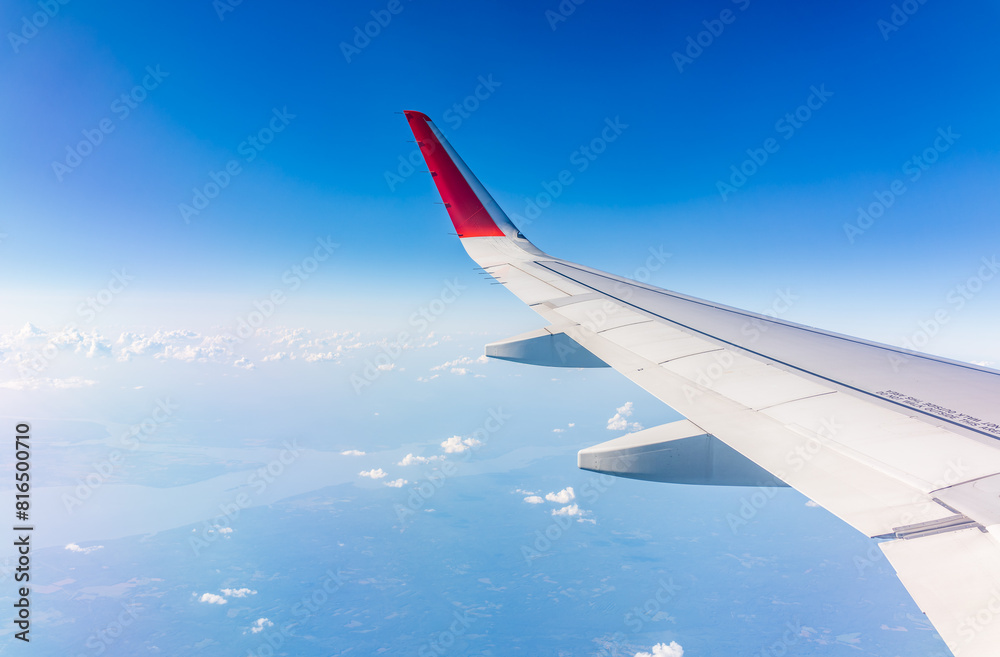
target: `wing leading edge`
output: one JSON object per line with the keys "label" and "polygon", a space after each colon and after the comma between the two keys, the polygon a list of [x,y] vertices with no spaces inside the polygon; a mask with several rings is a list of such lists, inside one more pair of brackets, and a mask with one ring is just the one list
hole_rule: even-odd
{"label": "wing leading edge", "polygon": [[[692,438],[717,440],[749,460],[749,465],[802,492],[866,535],[884,540],[880,545],[904,584],[958,657],[992,656],[1000,640],[1000,411],[1000,372],[808,327],[671,292],[549,256],[525,239],[425,114],[405,113],[461,242],[473,260],[548,322],[545,332],[580,347],[636,383],[695,423]],[[664,478],[644,467],[642,478],[678,482],[675,472]],[[697,484],[734,478],[693,477]]]}

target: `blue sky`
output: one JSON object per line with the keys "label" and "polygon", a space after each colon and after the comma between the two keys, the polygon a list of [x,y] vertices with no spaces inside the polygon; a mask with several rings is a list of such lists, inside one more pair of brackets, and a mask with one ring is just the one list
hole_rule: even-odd
{"label": "blue sky", "polygon": [[[966,278],[997,237],[995,187],[998,170],[996,6],[983,2],[957,8],[928,2],[891,31],[892,4],[809,5],[743,2],[582,4],[561,22],[551,19],[557,3],[403,3],[365,47],[345,58],[343,49],[384,5],[350,2],[327,6],[243,3],[222,14],[208,1],[162,7],[67,4],[29,39],[7,38],[3,108],[3,271],[6,297],[19,309],[5,321],[58,321],[58,295],[78,298],[100,288],[115,268],[128,267],[138,281],[108,317],[225,322],[233,314],[226,301],[253,299],[308,253],[315,238],[328,235],[342,245],[335,258],[298,294],[303,317],[321,306],[358,309],[354,317],[387,312],[467,268],[460,248],[442,236],[450,227],[426,176],[415,174],[392,186],[385,178],[413,148],[400,109],[419,109],[431,115],[510,214],[517,214],[565,168],[575,180],[525,232],[541,247],[560,256],[626,274],[641,266],[648,248],[662,246],[674,256],[653,281],[663,286],[761,310],[781,287],[795,286],[804,300],[790,319],[864,331],[888,341],[936,307],[951,287]],[[185,224],[178,209],[234,158],[241,171],[209,206]],[[843,227],[898,178],[906,191],[852,244]],[[725,201],[716,186],[770,137],[779,149]],[[581,173],[569,158],[616,117],[629,128]],[[62,179],[52,168],[105,118],[114,129]],[[914,182],[903,173],[903,162],[933,146],[939,128],[959,135]],[[239,146],[285,108],[294,118],[248,163]],[[807,101],[814,86],[832,94],[792,135],[775,124]],[[163,72],[127,116],[112,104],[147,76],[147,66]],[[5,3],[0,20],[16,34],[37,7],[32,2]],[[480,78],[497,83],[461,122],[445,112],[475,94]],[[972,306],[995,306],[984,298],[963,311],[971,326],[988,318]],[[863,318],[874,311],[903,319],[901,324]],[[696,54],[679,70],[674,53]],[[708,45],[691,51],[688,38]]]}
{"label": "blue sky", "polygon": [[[0,5],[0,154],[0,415],[31,418],[40,437],[39,562],[46,566],[38,607],[65,621],[45,640],[78,646],[118,612],[119,599],[161,600],[126,637],[132,647],[166,641],[167,652],[254,641],[253,622],[281,618],[316,574],[279,563],[289,545],[278,528],[305,516],[299,564],[328,558],[354,570],[339,607],[367,610],[363,626],[322,623],[322,636],[301,635],[296,654],[329,654],[334,641],[372,648],[403,636],[414,650],[451,613],[437,587],[469,605],[487,600],[522,612],[524,599],[559,599],[559,616],[527,638],[580,655],[621,627],[621,612],[649,597],[647,574],[686,571],[691,590],[665,618],[627,639],[630,653],[676,638],[690,650],[756,654],[790,621],[816,625],[804,638],[836,655],[884,646],[887,654],[928,654],[940,645],[886,563],[857,569],[871,542],[791,491],[782,491],[738,532],[723,519],[741,510],[750,491],[663,486],[623,480],[598,504],[584,505],[579,537],[561,542],[548,559],[507,569],[556,509],[524,499],[589,482],[576,467],[575,451],[618,435],[611,418],[634,405],[633,421],[649,428],[677,415],[612,371],[554,371],[480,359],[484,343],[540,327],[542,320],[501,287],[482,282],[455,236],[428,175],[406,162],[415,147],[401,110],[427,112],[529,238],[554,255],[715,301],[897,345],[911,343],[934,353],[999,366],[1000,289],[996,184],[1000,170],[998,13],[995,3],[902,2],[804,3],[750,0],[677,3],[353,1],[332,3],[190,2],[159,4],[11,0]],[[392,510],[411,490],[384,484],[405,475],[414,487],[444,457],[446,440],[471,436],[497,404],[512,411],[510,423],[434,501],[439,515],[404,535]],[[273,463],[291,436],[307,456],[256,503],[216,556],[190,561],[185,544],[255,470]],[[128,429],[149,421],[168,398],[178,408],[150,430],[74,516],[59,503],[111,459]],[[477,647],[524,636],[525,618],[506,612]],[[223,607],[203,595],[252,584],[260,597]],[[424,326],[412,318],[456,288],[462,293]],[[252,339],[232,337],[256,311],[267,316]],[[59,345],[32,379],[18,372],[51,345]],[[359,475],[361,468],[389,472],[381,482]],[[459,540],[468,550],[440,549],[445,540]],[[372,577],[392,585],[370,594]],[[403,466],[409,452],[429,460]]]}

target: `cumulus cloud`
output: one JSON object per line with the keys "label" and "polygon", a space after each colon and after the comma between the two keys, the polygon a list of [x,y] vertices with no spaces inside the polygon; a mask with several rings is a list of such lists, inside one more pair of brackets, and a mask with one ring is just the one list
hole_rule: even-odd
{"label": "cumulus cloud", "polygon": [[251,633],[255,634],[259,633],[268,627],[271,627],[275,624],[267,618],[258,618],[250,629]]}
{"label": "cumulus cloud", "polygon": [[222,593],[226,596],[231,597],[241,598],[246,597],[249,595],[256,595],[258,591],[247,588],[232,589],[230,588],[221,589]]}
{"label": "cumulus cloud", "polygon": [[659,643],[652,647],[652,652],[637,652],[634,657],[683,657],[684,649],[677,643],[671,640],[670,644]]}
{"label": "cumulus cloud", "polygon": [[551,502],[562,504],[567,504],[576,497],[573,487],[567,487],[555,493],[551,493],[546,494],[545,499]]}
{"label": "cumulus cloud", "polygon": [[35,371],[38,352],[56,349],[60,353],[71,353],[83,358],[92,359],[109,357],[119,362],[129,362],[142,358],[189,362],[225,364],[246,369],[255,369],[255,362],[302,359],[309,362],[324,361],[337,361],[347,352],[376,344],[370,340],[363,340],[358,332],[324,332],[317,335],[306,329],[268,328],[258,327],[251,336],[258,339],[250,344],[230,330],[212,334],[204,334],[190,330],[123,331],[111,338],[101,335],[96,329],[86,332],[72,325],[57,330],[47,331],[30,324],[18,330],[0,334],[0,364],[10,364],[27,373]]}
{"label": "cumulus cloud", "polygon": [[564,516],[568,518],[575,518],[578,522],[583,523],[588,522],[596,524],[596,521],[587,517],[592,513],[589,511],[581,509],[577,504],[571,504],[552,511],[552,516]]}
{"label": "cumulus cloud", "polygon": [[218,530],[220,534],[231,534],[235,531],[230,527],[220,527]]}
{"label": "cumulus cloud", "polygon": [[584,515],[585,512],[580,509],[577,504],[572,504],[552,511],[552,516],[559,516],[578,517]]}
{"label": "cumulus cloud", "polygon": [[456,435],[449,438],[441,443],[441,446],[446,453],[459,453],[464,452],[469,449],[474,448],[482,444],[479,440],[472,438],[463,439],[459,436]]}
{"label": "cumulus cloud", "polygon": [[64,549],[74,552],[85,554],[87,554],[103,548],[104,546],[99,545],[83,548],[77,544],[73,543],[68,543]]}
{"label": "cumulus cloud", "polygon": [[355,449],[351,449],[347,450],[341,451],[341,455],[348,456],[364,456],[366,453],[363,451]]}
{"label": "cumulus cloud", "polygon": [[400,488],[408,483],[409,483],[406,479],[400,478],[395,480],[383,483],[389,487]]}
{"label": "cumulus cloud", "polygon": [[444,457],[440,455],[428,457],[416,456],[409,452],[398,464],[400,466],[407,466],[415,464],[424,464],[443,459]]}
{"label": "cumulus cloud", "polygon": [[360,472],[359,475],[363,477],[368,477],[374,480],[380,479],[386,477],[387,473],[380,468]]}
{"label": "cumulus cloud", "polygon": [[431,368],[431,371],[441,371],[446,370],[453,374],[460,375],[465,375],[469,373],[468,368],[461,366],[466,365],[481,364],[489,362],[485,354],[475,359],[473,359],[467,356],[456,359]]}
{"label": "cumulus cloud", "polygon": [[804,504],[808,507],[818,507],[821,505],[811,500],[809,500]]}
{"label": "cumulus cloud", "polygon": [[545,501],[539,496],[535,495],[531,495],[524,498],[524,502],[531,504],[541,504]]}
{"label": "cumulus cloud", "polygon": [[[304,355],[305,361],[312,363],[336,360],[341,354],[332,352],[319,352],[315,353],[309,353]],[[382,369],[381,365],[378,369]],[[292,358],[294,358],[293,354]]]}
{"label": "cumulus cloud", "polygon": [[220,605],[227,604],[228,601],[222,596],[216,594],[210,593],[205,593],[199,598],[200,602],[212,604],[218,604]]}
{"label": "cumulus cloud", "polygon": [[642,425],[636,422],[629,422],[627,418],[631,416],[633,412],[633,402],[627,402],[622,406],[617,408],[614,416],[608,419],[607,425],[607,429],[617,431],[623,430],[636,431],[642,430]]}

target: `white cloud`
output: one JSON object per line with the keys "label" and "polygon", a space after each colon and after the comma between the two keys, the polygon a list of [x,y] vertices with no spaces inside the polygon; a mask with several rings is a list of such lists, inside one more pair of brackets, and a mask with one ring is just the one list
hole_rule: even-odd
{"label": "white cloud", "polygon": [[259,633],[268,627],[271,627],[275,624],[267,618],[260,618],[255,621],[253,625],[250,629],[250,632],[254,634]]}
{"label": "white cloud", "polygon": [[567,487],[556,493],[551,493],[546,494],[545,499],[551,502],[562,504],[567,504],[576,497],[573,487]]}
{"label": "white cloud", "polygon": [[227,604],[228,601],[222,596],[216,594],[210,593],[205,593],[199,598],[200,602],[212,604]]}
{"label": "white cloud", "polygon": [[218,529],[218,530],[220,534],[232,534],[234,530],[230,527],[222,527]]}
{"label": "white cloud", "polygon": [[444,457],[440,455],[429,457],[416,456],[409,452],[398,464],[400,466],[407,466],[415,464],[425,464],[430,462],[444,459]]}
{"label": "white cloud", "polygon": [[360,472],[359,475],[364,477],[368,477],[374,480],[380,479],[386,477],[387,473],[380,468]]}
{"label": "white cloud", "polygon": [[93,546],[85,548],[80,547],[78,544],[72,543],[68,543],[64,549],[74,552],[86,554],[90,553],[103,548],[105,546]]}
{"label": "white cloud", "polygon": [[808,507],[818,507],[821,505],[811,500],[809,500],[804,504]]}
{"label": "white cloud", "polygon": [[32,377],[0,382],[0,388],[16,390],[64,389],[69,389],[78,388],[95,385],[97,381],[77,377],[73,377],[58,379],[39,377]]}
{"label": "white cloud", "polygon": [[258,591],[245,588],[234,589],[228,588],[220,589],[224,595],[231,597],[241,598],[245,597],[249,595],[256,595]]}
{"label": "white cloud", "polygon": [[592,513],[589,511],[580,509],[577,504],[572,504],[552,511],[552,516],[562,516],[574,518],[580,523],[584,523],[588,522],[596,525],[596,521],[588,517]]}
{"label": "white cloud", "polygon": [[489,362],[485,354],[475,359],[466,356],[432,367],[430,371],[437,371],[448,370],[450,373],[458,375],[465,375],[469,373],[469,369],[461,366],[466,365],[481,364]]}
{"label": "white cloud", "polygon": [[524,498],[524,502],[531,504],[541,504],[545,501],[539,496],[535,495],[531,495]]}
{"label": "white cloud", "polygon": [[682,647],[677,643],[671,640],[670,644],[659,643],[652,647],[652,653],[644,652],[637,652],[634,657],[683,657],[684,651]]}
{"label": "white cloud", "polygon": [[472,448],[476,447],[482,444],[479,440],[472,438],[463,439],[459,436],[452,436],[440,444],[446,453],[460,453]]}
{"label": "white cloud", "polygon": [[[151,359],[228,365],[248,369],[255,369],[255,363],[283,360],[327,361],[338,362],[348,353],[380,343],[362,338],[360,332],[324,332],[319,335],[306,329],[270,328],[259,327],[249,336],[237,336],[228,331],[206,334],[184,329],[144,331],[122,331],[111,339],[95,330],[84,332],[71,325],[57,330],[47,331],[28,325],[20,329],[0,334],[0,364],[9,364],[18,369],[32,371],[34,359],[39,351],[57,349],[59,353],[72,354],[78,358],[95,359],[107,357],[119,362],[129,362],[141,359]],[[0,385],[7,388],[57,387],[59,383],[52,383],[35,376],[41,383],[32,384],[12,383]],[[247,337],[259,338],[249,343]]]}
{"label": "white cloud", "polygon": [[558,516],[579,517],[584,516],[586,512],[580,509],[577,504],[572,504],[552,511],[552,516]]}
{"label": "white cloud", "polygon": [[348,456],[364,456],[366,453],[363,451],[355,449],[351,449],[349,450],[345,450],[341,452],[341,455]]}
{"label": "white cloud", "polygon": [[556,433],[561,433],[565,432],[565,429],[561,428],[557,428],[552,430]]}
{"label": "white cloud", "polygon": [[626,419],[631,416],[633,412],[633,402],[627,402],[622,406],[617,408],[614,416],[608,419],[607,426],[608,430],[618,431],[622,430],[637,431],[642,430],[642,425],[636,422],[630,422]]}
{"label": "white cloud", "polygon": [[319,352],[317,353],[309,353],[304,356],[305,360],[310,363],[336,360],[340,353],[328,352]]}
{"label": "white cloud", "polygon": [[396,363],[384,363],[377,365],[377,369],[381,371],[390,371],[396,368]]}
{"label": "white cloud", "polygon": [[409,482],[406,479],[400,478],[395,480],[387,482],[383,484],[389,487],[400,488]]}

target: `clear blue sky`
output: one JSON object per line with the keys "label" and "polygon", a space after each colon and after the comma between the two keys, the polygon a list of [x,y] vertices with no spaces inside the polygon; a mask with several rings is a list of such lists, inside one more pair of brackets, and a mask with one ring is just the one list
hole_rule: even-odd
{"label": "clear blue sky", "polygon": [[[0,359],[0,415],[37,418],[38,461],[45,469],[38,548],[43,586],[38,616],[66,621],[40,630],[51,646],[77,646],[119,614],[122,599],[141,599],[145,614],[112,649],[161,645],[169,655],[207,644],[260,648],[253,624],[283,624],[329,562],[350,573],[350,585],[284,648],[296,654],[330,654],[343,647],[410,649],[450,623],[453,604],[490,602],[496,617],[469,633],[479,647],[532,645],[533,654],[582,653],[621,628],[625,611],[655,593],[646,585],[674,572],[685,589],[667,618],[628,632],[630,654],[676,637],[690,653],[760,653],[794,621],[819,628],[797,648],[927,655],[937,641],[884,560],[858,568],[871,543],[789,490],[766,505],[742,533],[725,524],[753,493],[720,488],[706,491],[622,481],[585,512],[588,520],[537,564],[523,562],[520,550],[550,525],[554,506],[528,504],[523,497],[585,486],[572,452],[619,434],[606,424],[630,402],[644,427],[673,419],[673,412],[611,371],[558,372],[478,360],[483,343],[541,327],[543,321],[500,286],[478,280],[427,175],[400,165],[415,148],[402,109],[427,112],[515,220],[544,192],[556,197],[522,232],[549,253],[672,289],[801,322],[899,345],[944,310],[926,350],[1000,367],[1000,280],[997,182],[1000,175],[1000,10],[995,3],[898,0],[827,3],[755,0],[690,2],[341,0],[333,2],[8,0],[0,4]],[[400,465],[406,453],[438,458],[451,437],[473,435],[495,404],[513,419],[433,501],[435,509],[403,535],[393,511],[425,479],[421,467]],[[206,556],[192,560],[185,545],[247,481],[288,437],[301,440],[304,455]],[[162,398],[178,406],[69,522],[61,498],[106,463],[126,428],[148,424]],[[436,323],[418,331],[409,318],[452,281],[467,287]],[[287,298],[254,340],[235,342],[227,335],[278,292]],[[37,377],[19,377],[16,365],[58,343]],[[204,598],[241,587],[255,589],[224,607]],[[853,231],[860,207],[879,216]],[[319,253],[328,257],[304,278],[299,271]],[[351,377],[361,374],[373,385],[355,393]],[[405,476],[411,489],[385,485]]]}
{"label": "clear blue sky", "polygon": [[[652,280],[663,286],[763,311],[779,288],[793,287],[803,301],[788,317],[843,330],[864,329],[867,316],[900,315],[899,326],[871,325],[869,336],[889,341],[941,305],[949,289],[969,277],[997,242],[1000,47],[995,38],[999,11],[993,3],[926,3],[891,32],[892,3],[619,3],[585,2],[552,29],[557,2],[422,3],[402,0],[392,15],[383,2],[293,3],[244,2],[221,16],[210,0],[163,5],[68,3],[36,33],[24,31],[23,18],[40,11],[35,3],[20,0],[3,4],[0,20],[5,29],[0,113],[1,271],[12,323],[49,319],[103,286],[115,268],[125,267],[137,277],[114,317],[177,323],[196,317],[225,323],[218,299],[256,299],[312,251],[315,238],[329,235],[341,245],[335,257],[302,289],[303,309],[339,308],[364,318],[378,312],[373,297],[408,313],[412,298],[424,298],[450,276],[471,273],[426,175],[417,173],[390,187],[385,178],[413,148],[401,109],[428,112],[510,214],[523,214],[526,201],[567,168],[575,180],[524,232],[541,247],[557,255],[628,275],[643,264],[649,248],[662,246],[674,255]],[[907,186],[881,218],[850,243],[843,227],[898,178]],[[179,208],[234,158],[241,168],[218,197],[186,224]],[[725,201],[716,186],[771,137],[778,149]],[[629,127],[581,172],[571,156],[617,117]],[[903,165],[950,127],[957,136],[916,181],[909,178]],[[102,120],[113,129],[70,171],[53,171]],[[283,129],[249,162],[242,144],[286,107]],[[833,93],[793,132],[776,122],[808,101],[813,87]],[[348,63],[343,49],[374,16],[392,18]],[[998,291],[988,288],[962,312],[970,326],[989,319]],[[498,83],[463,120],[448,110],[477,92],[480,78]],[[703,48],[679,71],[674,55],[721,26]],[[145,80],[150,88],[126,115],[119,99]],[[508,308],[517,302],[480,287],[476,298]]]}

